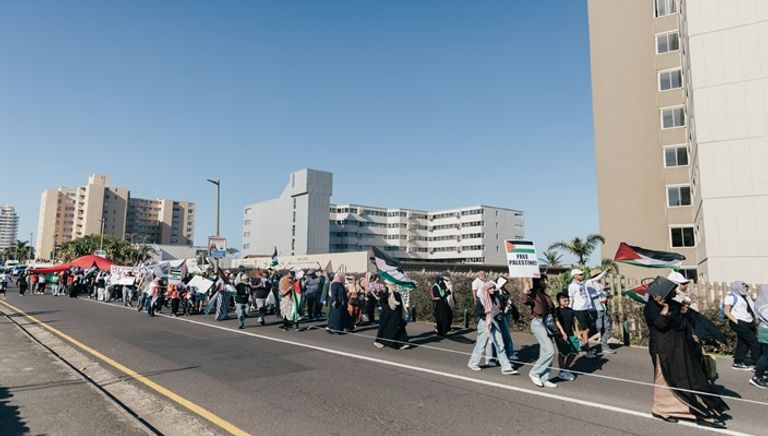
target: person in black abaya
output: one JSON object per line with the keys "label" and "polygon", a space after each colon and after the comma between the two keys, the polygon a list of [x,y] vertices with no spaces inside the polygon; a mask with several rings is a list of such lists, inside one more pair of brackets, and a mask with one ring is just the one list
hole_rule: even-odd
{"label": "person in black abaya", "polygon": [[448,300],[451,292],[445,281],[447,274],[443,274],[437,277],[436,281],[431,290],[433,303],[434,315],[436,326],[436,332],[438,336],[445,336],[450,330],[453,318],[453,313]]}
{"label": "person in black abaya", "polygon": [[386,346],[396,349],[407,349],[412,346],[408,343],[409,339],[405,327],[405,322],[403,318],[404,309],[401,295],[397,290],[397,286],[387,282],[386,290],[380,293],[379,299],[381,306],[381,312],[378,332],[374,344],[378,348],[382,348]]}
{"label": "person in black abaya", "polygon": [[[655,370],[653,416],[668,422],[676,422],[680,419],[691,420],[702,426],[724,428],[723,413],[729,409],[726,403],[716,394],[706,375],[701,362],[701,353],[693,337],[691,318],[688,307],[673,300],[676,284],[659,276],[650,286],[648,292],[650,297],[644,308],[644,315],[650,333],[649,350]],[[714,394],[713,395],[699,394],[692,391]]]}

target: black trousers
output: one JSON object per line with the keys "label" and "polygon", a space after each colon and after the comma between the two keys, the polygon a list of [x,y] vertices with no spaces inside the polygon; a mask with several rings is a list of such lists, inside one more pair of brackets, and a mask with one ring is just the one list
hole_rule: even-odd
{"label": "black trousers", "polygon": [[310,318],[316,318],[321,316],[321,312],[320,297],[319,293],[306,293],[305,295],[307,310],[307,316]]}
{"label": "black trousers", "polygon": [[754,323],[748,323],[743,321],[739,321],[738,324],[729,321],[730,328],[737,334],[737,343],[734,354],[734,363],[745,363],[746,353],[750,352],[753,364],[757,363],[761,355],[761,349],[756,337],[756,329]]}
{"label": "black trousers", "polygon": [[372,297],[370,297],[366,302],[365,312],[367,315],[370,324],[375,322],[375,316],[378,303],[379,302]]}
{"label": "black trousers", "polygon": [[178,311],[180,303],[180,299],[178,298],[172,298],[171,301],[171,314],[174,315],[178,315]]}

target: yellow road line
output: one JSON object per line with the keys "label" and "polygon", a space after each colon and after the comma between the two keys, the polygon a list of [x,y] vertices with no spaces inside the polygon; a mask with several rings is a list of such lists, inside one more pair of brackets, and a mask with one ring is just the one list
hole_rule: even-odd
{"label": "yellow road line", "polygon": [[58,336],[121,371],[132,378],[173,401],[185,407],[191,411],[211,422],[233,435],[245,436],[250,434],[200,406],[185,398],[152,381],[133,370],[119,363],[105,355],[41,321],[4,301],[0,301],[4,305]]}

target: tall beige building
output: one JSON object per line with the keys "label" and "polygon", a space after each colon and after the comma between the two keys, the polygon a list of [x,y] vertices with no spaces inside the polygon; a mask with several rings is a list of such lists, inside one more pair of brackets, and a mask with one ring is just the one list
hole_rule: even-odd
{"label": "tall beige building", "polygon": [[147,243],[189,245],[193,244],[195,210],[194,203],[164,199],[156,200],[131,198],[129,189],[110,187],[110,176],[94,174],[90,176],[87,185],[75,188],[48,189],[42,192],[37,236],[36,251],[39,259],[49,259],[53,252],[54,247],[74,239],[88,235],[104,233]]}
{"label": "tall beige building", "polygon": [[[600,230],[607,240],[602,255],[611,258],[622,241],[652,249],[677,252],[686,255],[685,273],[700,280],[765,282],[768,265],[768,174],[763,167],[768,163],[768,0],[588,0]],[[622,271],[630,276],[643,277],[653,272],[627,266]]]}

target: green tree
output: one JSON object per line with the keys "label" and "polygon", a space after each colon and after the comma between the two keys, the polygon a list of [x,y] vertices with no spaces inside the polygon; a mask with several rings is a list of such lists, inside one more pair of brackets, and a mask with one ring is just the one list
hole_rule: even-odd
{"label": "green tree", "polygon": [[553,243],[548,249],[561,250],[576,257],[581,268],[585,267],[587,259],[591,256],[594,251],[598,248],[599,244],[605,243],[605,238],[598,234],[589,234],[586,238],[576,237],[571,240]]}
{"label": "green tree", "polygon": [[149,246],[145,244],[133,244],[114,235],[103,235],[103,242],[102,236],[98,234],[86,236],[66,242],[57,249],[56,258],[65,261],[70,261],[82,256],[92,254],[101,247],[106,253],[106,257],[113,262],[122,265],[131,265],[140,263],[151,259],[154,250]]}
{"label": "green tree", "polygon": [[232,257],[234,257],[241,252],[237,249],[232,247],[230,247],[226,249],[226,254]]}
{"label": "green tree", "polygon": [[543,252],[539,260],[545,267],[556,268],[562,267],[562,254],[556,249],[550,248]]}

